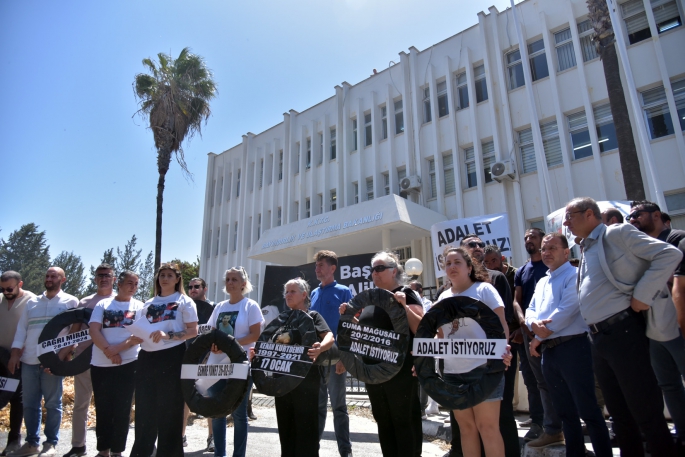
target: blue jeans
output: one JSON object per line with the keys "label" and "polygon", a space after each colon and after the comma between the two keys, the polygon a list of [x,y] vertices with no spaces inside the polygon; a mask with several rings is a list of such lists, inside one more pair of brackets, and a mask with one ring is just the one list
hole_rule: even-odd
{"label": "blue jeans", "polygon": [[591,346],[587,336],[581,336],[567,341],[554,347],[545,349],[542,355],[542,370],[551,394],[555,409],[561,418],[566,445],[566,457],[584,457],[586,453],[583,433],[580,418],[586,423],[595,454],[599,457],[612,457],[612,451],[609,434],[603,415],[597,403],[595,392],[595,383],[592,363]]}
{"label": "blue jeans", "polygon": [[562,431],[562,423],[554,407],[552,400],[541,366],[542,361],[540,357],[531,356],[529,348],[530,340],[525,332],[523,332],[524,343],[528,359],[529,365],[537,381],[537,386],[539,391],[544,413],[543,426],[545,432],[551,435],[557,434]]}
{"label": "blue jeans", "polygon": [[319,438],[321,439],[325,427],[327,411],[327,406],[329,394],[334,418],[334,427],[339,453],[345,455],[352,452],[352,447],[350,442],[349,425],[349,418],[346,403],[346,391],[345,380],[347,376],[347,372],[340,374],[335,374],[335,365],[331,365],[329,369],[330,370],[327,383],[322,379],[320,384],[319,399]]}
{"label": "blue jeans", "polygon": [[62,416],[62,383],[63,377],[45,373],[40,365],[22,364],[23,404],[24,417],[27,433],[26,441],[32,445],[36,446],[40,445],[41,409],[41,399],[44,397],[47,412],[45,430],[46,441],[56,446],[59,438],[59,432]]}
{"label": "blue jeans", "polygon": [[[232,414],[234,425],[234,436],[233,457],[245,457],[246,452],[248,429],[248,424],[247,407],[249,399],[249,392],[252,387],[253,382],[251,376],[248,380],[248,385],[247,392],[243,400]],[[212,428],[213,432],[215,449],[214,454],[215,457],[226,457],[226,438],[227,418],[212,419]],[[220,380],[215,386],[222,383]]]}
{"label": "blue jeans", "polygon": [[681,335],[672,340],[664,342],[650,340],[650,355],[651,363],[659,385],[663,393],[665,401],[674,423],[679,439],[685,439],[685,389],[683,385],[683,377],[685,377],[685,340]]}

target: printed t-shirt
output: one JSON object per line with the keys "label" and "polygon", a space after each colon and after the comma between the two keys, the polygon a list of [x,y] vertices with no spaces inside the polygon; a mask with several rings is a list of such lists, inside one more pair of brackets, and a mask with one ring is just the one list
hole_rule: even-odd
{"label": "printed t-shirt", "polygon": [[[255,324],[261,324],[264,320],[259,304],[255,301],[248,298],[244,298],[236,304],[231,304],[229,299],[216,305],[212,314],[208,322],[213,327],[221,331],[238,339],[245,337],[250,333],[249,327]],[[255,342],[242,346],[246,352],[255,345]]]}
{"label": "printed t-shirt", "polygon": [[[129,302],[121,302],[112,298],[100,301],[94,308],[89,323],[98,323],[102,325],[101,333],[110,345],[117,345],[122,343],[130,337],[131,333],[123,326],[132,324],[136,317],[137,312],[144,307],[144,303],[134,298]],[[103,367],[118,366],[111,362],[97,345],[93,345],[91,364],[94,366]],[[140,349],[140,345],[135,345],[130,348],[124,350],[118,353],[122,359],[121,366],[136,360]]]}
{"label": "printed t-shirt", "polygon": [[[454,293],[449,289],[440,294],[439,301],[454,296],[464,296],[473,298],[482,302],[493,310],[505,306],[496,289],[490,284],[482,282],[476,282],[462,293]],[[476,321],[470,318],[462,318],[456,320],[450,324],[446,324],[440,327],[443,332],[444,338],[457,339],[487,339],[486,333]],[[444,373],[466,373],[486,363],[488,359],[456,358],[446,358],[444,361]],[[458,329],[453,329],[456,324]]]}
{"label": "printed t-shirt", "polygon": [[[156,296],[146,302],[143,309],[138,312],[138,319],[146,319],[152,325],[151,333],[158,330],[163,330],[166,334],[170,331],[175,332],[179,332],[185,330],[187,323],[198,322],[197,310],[195,304],[191,298],[178,292],[176,292],[166,297]],[[169,340],[163,339],[164,347],[153,345],[151,338],[146,338],[141,345],[141,349],[151,352],[170,348],[184,343],[184,341],[178,340]]]}

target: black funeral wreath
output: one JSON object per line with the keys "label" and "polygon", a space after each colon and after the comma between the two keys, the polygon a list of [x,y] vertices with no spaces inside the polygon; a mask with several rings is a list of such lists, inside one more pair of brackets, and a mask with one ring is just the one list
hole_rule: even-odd
{"label": "black funeral wreath", "polygon": [[[181,385],[184,399],[190,410],[195,413],[208,418],[223,418],[232,413],[242,402],[247,392],[248,379],[227,379],[224,389],[218,394],[210,396],[204,396],[198,392],[193,379],[181,379]],[[241,363],[247,361],[247,355],[235,338],[214,328],[211,332],[198,336],[186,350],[183,359],[183,364],[189,364],[200,365],[214,344],[230,358],[231,363]]]}
{"label": "black funeral wreath", "polygon": [[[92,344],[88,344],[88,347],[72,360],[60,360],[58,354],[51,351],[43,354],[38,357],[42,366],[51,370],[52,374],[59,376],[74,376],[84,372],[90,368],[92,349]],[[39,346],[44,342],[56,338],[63,329],[71,325],[80,323],[88,325],[92,313],[92,309],[84,308],[75,308],[63,312],[55,316],[46,324],[41,333],[38,340]]]}
{"label": "black funeral wreath", "polygon": [[[312,318],[305,311],[288,309],[282,313],[268,324],[260,336],[259,341],[264,342],[276,342],[280,339],[283,344],[295,344],[305,346],[312,346],[318,339]],[[280,397],[290,392],[298,386],[303,380],[302,378],[277,374],[269,375],[265,372],[260,370],[256,370],[252,373],[254,384],[259,392],[269,396]]]}
{"label": "black funeral wreath", "polygon": [[[410,332],[405,309],[395,300],[393,292],[378,288],[372,288],[358,294],[349,302],[345,313],[341,318],[341,322],[351,320],[354,315],[358,315],[365,307],[373,305],[382,309],[389,315],[393,327],[392,331],[408,336],[404,341],[406,346]],[[354,377],[365,383],[372,384],[380,384],[393,378],[402,368],[406,354],[406,347],[400,348],[396,363],[382,362],[367,365],[362,356],[345,350],[340,350],[340,359],[347,370]],[[344,348],[339,338],[338,343],[340,349]]]}
{"label": "black funeral wreath", "polygon": [[[10,357],[10,352],[4,348],[0,347],[0,377],[14,379],[20,379],[20,371],[16,369],[14,374],[11,373],[8,368],[8,365]],[[4,390],[0,390],[0,409],[4,408],[9,402],[13,396],[15,392],[8,391]]]}
{"label": "black funeral wreath", "polygon": [[[502,359],[488,359],[485,370],[479,368],[475,369],[483,372],[482,376],[474,381],[455,384],[448,383],[435,371],[434,357],[418,357],[414,356],[415,369],[421,385],[430,397],[445,408],[463,410],[474,406],[485,400],[495,389],[501,381],[506,367]],[[433,338],[436,334],[439,327],[460,318],[470,318],[476,321],[484,330],[488,339],[506,339],[499,317],[488,306],[477,300],[467,297],[457,296],[442,300],[431,307],[422,319],[415,335],[416,338]]]}

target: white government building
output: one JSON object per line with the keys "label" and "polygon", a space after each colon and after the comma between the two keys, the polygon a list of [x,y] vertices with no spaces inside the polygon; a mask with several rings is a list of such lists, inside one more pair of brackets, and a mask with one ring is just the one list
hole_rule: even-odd
{"label": "white government building", "polygon": [[[602,64],[591,41],[592,32],[585,0],[526,0],[500,13],[495,7],[478,14],[477,24],[422,51],[412,47],[391,66],[354,85],[345,82],[335,87],[331,97],[302,112],[289,110],[280,123],[259,134],[247,133],[239,144],[219,154],[209,153],[200,272],[209,284],[209,299],[224,300],[222,274],[230,266],[244,265],[256,287],[251,297],[259,301],[266,264],[295,265],[307,264],[318,249],[333,249],[340,256],[379,251],[383,248],[397,249],[404,258],[417,257],[425,264],[421,279],[426,286],[435,285],[429,227],[438,221],[502,212],[508,212],[515,267],[526,260],[522,239],[525,228],[543,225],[543,217],[577,196],[590,196],[598,200],[625,200],[625,192]],[[614,19],[623,82],[648,199],[656,201],[672,215],[675,228],[685,226],[685,18],[682,0],[630,0],[617,2]]]}

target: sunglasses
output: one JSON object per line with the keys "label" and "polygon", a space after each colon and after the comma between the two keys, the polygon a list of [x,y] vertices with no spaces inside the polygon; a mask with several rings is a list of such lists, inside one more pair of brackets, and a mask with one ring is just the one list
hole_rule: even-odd
{"label": "sunglasses", "polygon": [[471,241],[465,244],[470,248],[481,247],[479,248],[483,248],[487,245],[483,242],[479,242]]}
{"label": "sunglasses", "polygon": [[188,289],[190,290],[195,289],[201,289],[202,287],[202,285],[200,284],[196,284],[194,285],[189,285]]}
{"label": "sunglasses", "polygon": [[4,292],[11,293],[16,288],[14,287],[10,287],[4,288],[0,287],[0,293],[6,293]]}
{"label": "sunglasses", "polygon": [[654,210],[636,210],[629,214],[627,218],[628,220],[637,219],[640,215],[642,213],[652,213],[656,211]]}
{"label": "sunglasses", "polygon": [[371,268],[371,271],[376,273],[380,273],[388,269],[391,269],[395,267],[384,265],[378,265],[376,266]]}

